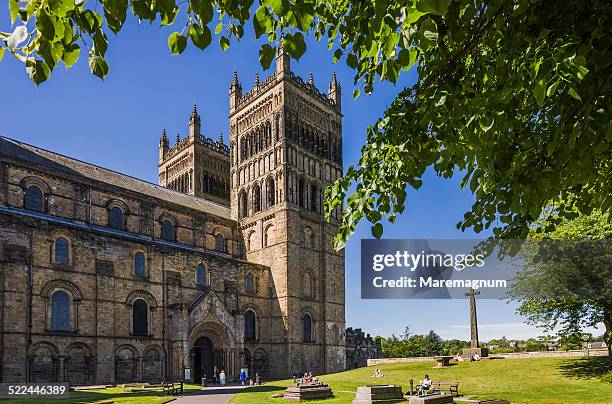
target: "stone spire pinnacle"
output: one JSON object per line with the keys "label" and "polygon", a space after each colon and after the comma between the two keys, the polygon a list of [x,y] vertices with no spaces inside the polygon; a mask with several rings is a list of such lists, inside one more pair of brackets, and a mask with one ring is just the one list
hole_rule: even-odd
{"label": "stone spire pinnacle", "polygon": [[223,136],[223,132],[220,132],[219,137],[219,142],[220,144],[224,144]]}
{"label": "stone spire pinnacle", "polygon": [[312,86],[314,86],[314,77],[312,72],[309,73],[309,78],[308,83]]}
{"label": "stone spire pinnacle", "polygon": [[176,144],[178,145],[180,141],[180,136],[178,132],[177,131],[176,138]]}
{"label": "stone spire pinnacle", "polygon": [[336,71],[334,70],[333,69],[331,84],[335,86],[337,86],[338,82],[337,84]]}
{"label": "stone spire pinnacle", "polygon": [[167,138],[166,129],[164,128],[162,129],[161,142],[162,144],[166,144],[167,142]]}
{"label": "stone spire pinnacle", "polygon": [[199,117],[197,109],[196,103],[194,102],[191,113],[191,118],[199,118]]}
{"label": "stone spire pinnacle", "polygon": [[260,78],[258,72],[257,72],[255,76],[255,86],[259,86],[260,82]]}
{"label": "stone spire pinnacle", "polygon": [[237,71],[234,71],[231,85],[233,86],[237,86],[239,85]]}

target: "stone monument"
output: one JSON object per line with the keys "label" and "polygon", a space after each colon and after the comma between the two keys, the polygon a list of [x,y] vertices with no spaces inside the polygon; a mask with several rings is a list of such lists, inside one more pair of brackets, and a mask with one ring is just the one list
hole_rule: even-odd
{"label": "stone monument", "polygon": [[478,334],[477,319],[475,296],[481,293],[471,288],[469,292],[464,295],[469,298],[470,306],[470,319],[471,341],[471,345],[469,349],[464,349],[463,354],[464,357],[468,358],[473,355],[478,354],[480,358],[488,357],[488,348],[481,348],[479,344]]}
{"label": "stone monument", "polygon": [[405,401],[401,388],[401,386],[395,385],[369,385],[367,386],[360,386],[357,390],[356,397],[352,402],[352,404],[363,404],[386,403],[396,403]]}

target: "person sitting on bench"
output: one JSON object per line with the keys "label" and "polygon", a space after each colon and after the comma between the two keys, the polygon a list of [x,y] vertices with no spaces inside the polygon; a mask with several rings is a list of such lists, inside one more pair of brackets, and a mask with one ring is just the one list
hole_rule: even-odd
{"label": "person sitting on bench", "polygon": [[425,375],[425,378],[423,379],[418,387],[419,392],[419,396],[420,396],[424,395],[425,391],[430,389],[432,384],[432,380],[430,379],[428,375]]}

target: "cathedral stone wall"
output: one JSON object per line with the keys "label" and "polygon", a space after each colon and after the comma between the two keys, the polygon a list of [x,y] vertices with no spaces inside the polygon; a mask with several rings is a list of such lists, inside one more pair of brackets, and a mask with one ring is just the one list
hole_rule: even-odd
{"label": "cathedral stone wall", "polygon": [[275,73],[262,81],[257,76],[253,88],[244,94],[235,74],[230,89],[229,146],[201,135],[200,116],[195,105],[189,118],[189,134],[171,147],[164,129],[160,143],[159,186],[7,138],[0,138],[0,382],[68,382],[74,385],[184,379],[199,382],[224,368],[230,379],[237,377],[241,368],[247,368],[251,377],[258,372],[265,378],[287,378],[295,372],[310,371],[316,374],[340,371],[345,369],[344,253],[332,250],[330,242],[337,230],[338,210],[327,223],[323,214],[323,188],[342,175],[340,87],[333,76],[327,95],[316,89],[312,75],[307,82],[290,72],[289,58],[280,50]]}

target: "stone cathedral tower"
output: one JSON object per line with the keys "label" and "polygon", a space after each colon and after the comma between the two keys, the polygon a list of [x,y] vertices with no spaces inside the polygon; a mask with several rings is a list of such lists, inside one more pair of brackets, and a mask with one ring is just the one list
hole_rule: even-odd
{"label": "stone cathedral tower", "polygon": [[189,119],[188,136],[182,139],[177,132],[175,144],[170,148],[165,128],[162,132],[159,148],[159,185],[181,192],[213,201],[228,206],[230,193],[229,166],[229,149],[223,142],[223,137],[221,133],[218,142],[201,134],[201,127],[200,116],[194,103]]}
{"label": "stone cathedral tower", "polygon": [[276,69],[271,76],[261,81],[257,74],[252,90],[244,93],[235,72],[230,88],[230,144],[231,206],[232,218],[239,221],[245,245],[247,260],[270,267],[274,281],[274,289],[270,293],[278,300],[280,313],[272,313],[283,321],[271,324],[275,340],[269,347],[276,373],[290,375],[295,371],[330,372],[345,370],[345,296],[344,251],[336,252],[331,247],[330,240],[336,232],[338,212],[334,212],[331,224],[326,222],[322,210],[323,188],[342,175],[342,133],[341,90],[334,73],[326,95],[316,88],[313,75],[306,81],[291,72],[289,56],[284,53],[281,46],[276,56]]}

